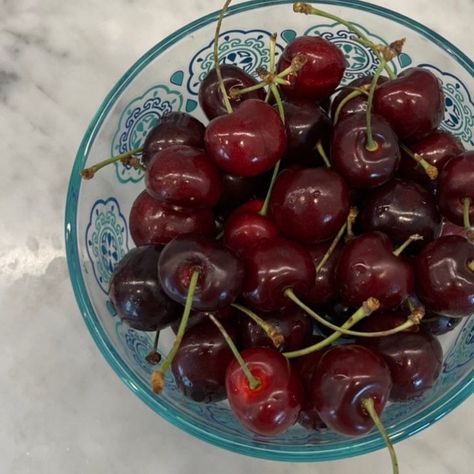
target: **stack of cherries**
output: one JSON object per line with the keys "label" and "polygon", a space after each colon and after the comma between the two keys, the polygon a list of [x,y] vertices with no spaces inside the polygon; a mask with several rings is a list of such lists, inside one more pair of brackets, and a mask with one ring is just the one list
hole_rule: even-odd
{"label": "stack of cherries", "polygon": [[[158,332],[171,325],[177,335],[171,351],[154,372],[150,383],[157,394],[163,389],[165,371],[170,367],[180,392],[199,403],[227,399],[237,419],[250,431],[263,435],[277,435],[297,422],[309,429],[330,429],[346,435],[362,435],[377,425],[385,437],[378,418],[388,401],[400,402],[418,397],[433,385],[440,372],[443,356],[437,336],[446,332],[474,313],[474,231],[474,151],[467,151],[455,136],[438,128],[443,117],[444,101],[441,85],[429,70],[412,67],[395,76],[389,63],[401,50],[402,40],[387,46],[371,45],[380,62],[376,72],[339,87],[347,63],[339,48],[323,38],[302,36],[287,45],[276,65],[272,54],[269,70],[259,69],[260,83],[235,65],[217,65],[200,84],[199,103],[209,122],[207,126],[187,113],[173,112],[163,117],[145,140],[139,165],[145,168],[146,189],[136,198],[130,213],[130,233],[137,247],[130,251],[115,269],[109,293],[120,317],[135,329]],[[293,11],[324,16],[328,14],[298,2]],[[370,43],[355,27],[341,19],[360,39]],[[161,362],[156,351],[148,356],[151,363]],[[275,50],[275,36],[271,37],[270,52]],[[87,170],[88,177],[101,166]],[[224,9],[216,33],[216,42]]]}

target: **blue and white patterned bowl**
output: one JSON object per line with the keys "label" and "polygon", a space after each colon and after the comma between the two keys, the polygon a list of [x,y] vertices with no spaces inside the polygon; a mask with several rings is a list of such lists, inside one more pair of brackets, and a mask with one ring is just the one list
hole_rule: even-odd
{"label": "blue and white patterned bowl", "polygon": [[[80,146],[73,168],[67,197],[66,224],[67,255],[71,279],[79,306],[91,334],[105,358],[124,382],[146,403],[161,416],[189,433],[216,445],[244,454],[277,460],[298,461],[317,461],[341,458],[369,452],[384,446],[379,436],[375,432],[359,438],[345,438],[332,433],[321,434],[294,427],[281,436],[268,439],[248,433],[235,421],[225,403],[203,405],[185,399],[178,392],[170,376],[163,396],[155,396],[149,389],[150,366],[143,360],[151,347],[150,335],[130,329],[117,318],[108,296],[108,286],[113,268],[132,245],[128,230],[128,216],[133,200],[143,188],[142,172],[119,165],[102,170],[91,182],[81,183],[79,170],[106,157],[141,146],[147,133],[161,116],[173,110],[187,111],[204,121],[204,117],[197,104],[198,83],[212,67],[212,40],[217,14],[211,14],[188,25],[161,42],[139,59],[119,81],[106,98],[91,123]],[[406,36],[406,52],[397,58],[395,66],[398,72],[410,66],[421,66],[432,70],[443,84],[446,97],[443,127],[457,135],[468,149],[474,148],[473,63],[450,43],[418,23],[388,10],[353,0],[319,1],[327,10],[355,22],[375,43],[387,43]],[[349,64],[344,77],[345,82],[374,70],[378,62],[373,54],[355,41],[353,35],[341,26],[317,17],[293,14],[290,0],[255,0],[231,8],[224,22],[219,51],[221,61],[238,65],[253,75],[258,66],[268,64],[268,38],[273,31],[278,31],[277,54],[298,34],[321,35],[337,44],[345,54]],[[434,388],[420,400],[388,406],[382,418],[393,440],[399,441],[429,426],[454,408],[473,392],[474,317],[441,339],[445,353],[444,369]],[[169,350],[171,337],[160,341],[160,351]]]}

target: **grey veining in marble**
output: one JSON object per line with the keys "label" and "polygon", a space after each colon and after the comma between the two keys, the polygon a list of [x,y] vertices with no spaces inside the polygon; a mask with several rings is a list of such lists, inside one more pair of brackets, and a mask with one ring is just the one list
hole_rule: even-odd
{"label": "grey veining in marble", "polygon": [[[0,180],[0,380],[0,474],[117,473],[204,474],[222,472],[233,474],[245,472],[262,474],[307,473],[341,474],[346,473],[389,472],[387,453],[381,452],[335,463],[290,465],[249,459],[207,445],[179,431],[155,415],[119,381],[97,350],[83,323],[73,297],[66,268],[62,227],[66,187],[75,153],[83,133],[100,102],[118,78],[134,60],[158,41],[193,19],[220,7],[221,0],[143,0],[139,1],[113,0],[0,0],[0,142],[2,146]],[[474,404],[472,399],[431,428],[397,445],[402,474],[467,474],[472,460],[474,429],[471,421]],[[470,0],[403,0],[395,1],[383,0],[376,3],[396,10],[424,23],[446,37],[472,57],[474,53],[474,40],[471,23],[474,18],[474,2]]]}

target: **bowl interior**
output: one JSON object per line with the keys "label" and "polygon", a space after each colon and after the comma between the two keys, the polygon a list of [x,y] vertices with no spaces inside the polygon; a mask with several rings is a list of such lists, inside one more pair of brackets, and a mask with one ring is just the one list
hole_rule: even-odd
{"label": "bowl interior", "polygon": [[[245,454],[273,459],[300,461],[335,459],[364,453],[382,447],[383,443],[375,433],[358,438],[347,438],[331,433],[310,432],[298,426],[276,438],[265,438],[250,434],[235,422],[225,402],[207,405],[191,402],[180,395],[169,375],[164,395],[153,396],[147,383],[152,369],[144,359],[152,345],[151,335],[128,328],[117,317],[108,297],[108,286],[113,268],[133,245],[128,230],[128,216],[133,201],[144,186],[142,172],[119,165],[103,169],[92,181],[81,183],[78,171],[87,165],[140,146],[147,133],[160,117],[172,110],[188,111],[206,123],[197,103],[198,83],[213,66],[212,43],[217,14],[211,14],[188,25],[160,43],[142,57],[121,79],[102,104],[86,133],[74,164],[67,200],[66,219],[66,235],[69,269],[76,297],[88,328],[104,356],[124,382],[156,412],[179,427],[211,443]],[[355,22],[374,42],[386,44],[406,36],[405,51],[393,62],[397,72],[412,66],[422,66],[432,71],[442,83],[446,96],[443,128],[457,135],[468,149],[473,149],[474,102],[470,91],[474,90],[473,63],[453,46],[423,26],[390,11],[364,3],[352,1],[319,2],[321,8]],[[376,69],[377,59],[369,50],[358,43],[346,28],[325,18],[293,14],[290,0],[258,0],[232,7],[225,19],[220,37],[219,56],[221,62],[236,64],[251,74],[259,67],[268,65],[268,43],[271,32],[278,32],[277,54],[281,53],[286,44],[298,35],[320,35],[332,41],[342,49],[348,62],[344,83]],[[383,420],[393,440],[398,441],[428,426],[455,407],[472,392],[474,321],[471,317],[454,331],[441,337],[445,358],[442,373],[433,389],[419,400],[389,406],[384,413]],[[160,351],[166,351],[170,347],[171,335],[160,340]]]}

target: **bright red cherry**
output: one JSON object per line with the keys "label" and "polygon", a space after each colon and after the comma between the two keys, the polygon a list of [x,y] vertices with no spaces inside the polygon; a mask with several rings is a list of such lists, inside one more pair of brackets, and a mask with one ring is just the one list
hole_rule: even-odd
{"label": "bright red cherry", "polygon": [[227,173],[239,176],[255,176],[268,170],[276,164],[284,154],[287,141],[285,127],[275,109],[261,100],[249,99],[240,104],[233,113],[217,117],[211,121],[206,130],[205,137],[206,149],[210,158],[215,162],[217,166]]}
{"label": "bright red cherry", "polygon": [[286,358],[276,351],[266,348],[254,348],[245,350],[241,354],[249,370],[259,383],[257,388],[250,388],[249,383],[240,366],[235,359],[229,364],[226,374],[226,387],[229,404],[234,414],[244,427],[255,433],[266,436],[274,436],[283,432],[296,422],[301,407],[302,393],[300,382],[292,371]]}
{"label": "bright red cherry", "polygon": [[312,243],[329,239],[334,237],[344,223],[348,215],[350,205],[348,188],[345,182],[338,174],[331,170],[323,168],[288,168],[281,172],[275,183],[270,200],[270,214],[281,233],[287,237],[305,243]]}

